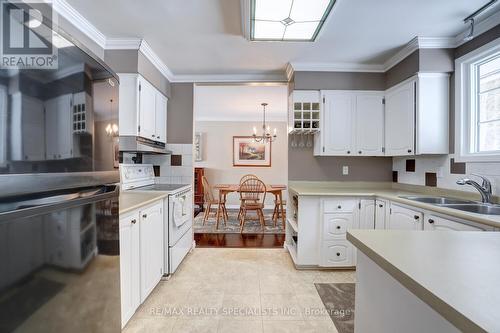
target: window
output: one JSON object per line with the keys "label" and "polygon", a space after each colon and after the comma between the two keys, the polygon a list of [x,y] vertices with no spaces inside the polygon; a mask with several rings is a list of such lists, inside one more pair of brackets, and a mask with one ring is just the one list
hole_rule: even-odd
{"label": "window", "polygon": [[456,60],[456,149],[457,159],[463,161],[500,161],[500,38]]}

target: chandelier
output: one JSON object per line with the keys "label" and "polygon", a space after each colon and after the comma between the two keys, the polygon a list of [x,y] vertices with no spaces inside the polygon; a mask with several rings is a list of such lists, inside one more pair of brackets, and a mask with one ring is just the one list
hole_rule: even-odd
{"label": "chandelier", "polygon": [[277,130],[275,127],[272,135],[271,133],[269,125],[266,125],[266,107],[269,103],[262,103],[263,109],[263,116],[262,131],[262,135],[258,136],[257,134],[257,130],[255,126],[253,128],[253,138],[254,142],[272,142],[276,140],[277,136]]}

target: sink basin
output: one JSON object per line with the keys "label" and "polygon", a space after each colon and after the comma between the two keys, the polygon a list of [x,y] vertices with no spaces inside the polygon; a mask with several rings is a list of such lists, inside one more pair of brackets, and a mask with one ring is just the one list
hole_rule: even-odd
{"label": "sink basin", "polygon": [[473,213],[489,215],[500,215],[500,205],[477,204],[448,204],[446,205],[440,205],[440,206],[469,212]]}
{"label": "sink basin", "polygon": [[403,198],[415,201],[424,203],[440,205],[459,204],[475,204],[475,202],[466,200],[450,198],[441,197],[421,196],[401,196],[401,198]]}

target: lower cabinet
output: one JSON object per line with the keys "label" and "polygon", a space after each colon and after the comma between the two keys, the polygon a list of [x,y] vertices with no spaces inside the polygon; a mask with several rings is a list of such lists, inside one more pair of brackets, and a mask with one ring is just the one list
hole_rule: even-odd
{"label": "lower cabinet", "polygon": [[414,210],[395,204],[391,204],[388,222],[385,229],[396,230],[423,230],[422,220],[423,222],[423,216],[422,212]]}
{"label": "lower cabinet", "polygon": [[426,215],[424,221],[424,230],[447,231],[490,231],[494,229],[486,226],[474,225],[459,222],[444,218],[439,216],[431,215]]}
{"label": "lower cabinet", "polygon": [[375,215],[376,209],[375,200],[362,199],[360,202],[360,217],[359,228],[362,229],[374,229],[375,227]]}
{"label": "lower cabinet", "polygon": [[157,203],[126,214],[120,217],[119,227],[120,247],[120,276],[121,298],[122,328],[125,326],[140,305],[147,297],[161,279],[163,267],[163,201],[158,201]]}
{"label": "lower cabinet", "polygon": [[388,220],[387,216],[389,211],[388,203],[386,201],[377,199],[375,202],[375,229],[378,230],[382,230],[386,229],[386,221]]}
{"label": "lower cabinet", "polygon": [[331,241],[323,241],[321,252],[322,252],[321,258],[321,262],[320,266],[326,267],[347,266],[354,266],[354,256],[355,250],[350,242],[346,240],[335,240]]}

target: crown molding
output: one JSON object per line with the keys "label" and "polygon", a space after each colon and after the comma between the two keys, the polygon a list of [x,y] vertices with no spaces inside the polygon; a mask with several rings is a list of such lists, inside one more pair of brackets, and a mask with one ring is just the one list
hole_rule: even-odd
{"label": "crown molding", "polygon": [[57,13],[63,17],[67,20],[88,37],[103,49],[105,48],[106,40],[106,36],[99,30],[89,21],[84,17],[75,9],[64,0],[53,0],[53,7]]}
{"label": "crown molding", "polygon": [[143,39],[137,38],[107,38],[105,44],[105,49],[110,50],[138,50],[140,47],[142,40]]}
{"label": "crown molding", "polygon": [[[493,28],[499,24],[500,20],[500,9],[498,11],[482,20],[476,20],[474,27],[474,36],[476,37],[481,34]],[[455,37],[455,43],[456,47],[457,47],[465,43],[464,38],[469,32],[468,25],[467,28],[462,32]]]}
{"label": "crown molding", "polygon": [[169,68],[167,66],[153,50],[149,44],[144,40],[142,40],[140,44],[139,50],[164,76],[171,82],[178,82],[176,78]]}
{"label": "crown molding", "polygon": [[218,74],[196,75],[175,75],[175,80],[172,82],[182,82],[205,83],[211,83],[224,82],[228,83],[251,82],[287,82],[287,79],[284,74],[270,74],[265,73],[261,74]]}

